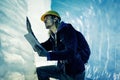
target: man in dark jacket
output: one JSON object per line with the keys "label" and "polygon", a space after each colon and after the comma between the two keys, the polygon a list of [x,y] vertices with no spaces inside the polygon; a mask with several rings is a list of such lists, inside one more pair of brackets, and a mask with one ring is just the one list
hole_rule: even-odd
{"label": "man in dark jacket", "polygon": [[[47,56],[47,60],[57,60],[58,62],[57,66],[50,66],[38,67],[37,70],[38,79],[41,80],[49,80],[50,77],[56,78],[60,80],[84,80],[85,74],[85,68],[84,63],[81,58],[81,57],[78,53],[77,48],[78,50],[78,45],[76,33],[75,29],[73,28],[71,24],[68,24],[61,21],[61,18],[59,14],[55,11],[49,11],[42,15],[41,20],[44,21],[47,30],[48,28],[50,32],[50,36],[49,39],[45,42],[40,44],[49,52],[44,56]],[[35,46],[36,49],[39,49],[39,46]]]}

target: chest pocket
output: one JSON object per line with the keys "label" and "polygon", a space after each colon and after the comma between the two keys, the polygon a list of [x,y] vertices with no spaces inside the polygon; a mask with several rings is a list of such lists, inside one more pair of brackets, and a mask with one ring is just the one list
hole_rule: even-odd
{"label": "chest pocket", "polygon": [[65,47],[63,43],[63,39],[58,37],[57,42],[57,46],[58,50],[62,50],[66,48]]}
{"label": "chest pocket", "polygon": [[[50,37],[50,41],[51,41],[53,48],[53,50],[57,51],[56,50],[63,50],[65,47],[63,43],[63,39],[58,36],[57,36],[57,39],[55,39],[55,37],[53,36]],[[56,40],[58,40],[56,41]]]}

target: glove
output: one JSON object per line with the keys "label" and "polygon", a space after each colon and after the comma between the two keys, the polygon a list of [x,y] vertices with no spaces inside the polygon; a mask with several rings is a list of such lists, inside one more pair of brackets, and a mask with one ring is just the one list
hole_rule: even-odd
{"label": "glove", "polygon": [[37,45],[35,45],[33,49],[34,51],[38,53],[39,56],[43,56],[43,57],[47,56],[48,52],[41,46]]}

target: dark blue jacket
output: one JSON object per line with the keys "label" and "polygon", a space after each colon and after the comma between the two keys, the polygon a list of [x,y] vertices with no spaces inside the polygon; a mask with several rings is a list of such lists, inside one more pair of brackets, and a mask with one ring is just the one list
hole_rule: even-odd
{"label": "dark blue jacket", "polygon": [[84,62],[82,60],[80,54],[79,56],[77,51],[78,45],[77,38],[75,30],[72,26],[71,24],[67,24],[63,22],[61,22],[61,24],[58,28],[57,34],[56,32],[57,37],[55,39],[55,34],[54,34],[51,36],[50,37],[47,41],[41,44],[45,49],[49,51],[52,50],[52,52],[49,52],[48,57],[47,55],[48,60],[67,60],[67,63],[65,63],[65,72],[69,75],[75,75],[84,71],[85,69]]}

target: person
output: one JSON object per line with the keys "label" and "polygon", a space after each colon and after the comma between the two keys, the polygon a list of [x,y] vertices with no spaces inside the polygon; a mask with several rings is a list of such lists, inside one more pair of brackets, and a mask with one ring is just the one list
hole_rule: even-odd
{"label": "person", "polygon": [[[54,65],[48,66],[37,67],[36,71],[39,80],[49,80],[50,77],[55,78],[61,80],[84,80],[85,78],[85,67],[84,63],[81,58],[81,57],[78,53],[77,48],[78,50],[78,43],[76,34],[75,30],[72,26],[71,24],[61,21],[61,18],[58,12],[51,10],[42,15],[41,20],[45,23],[46,29],[49,29],[49,34],[50,36],[48,40],[40,44],[48,51],[46,55],[45,55],[47,58],[47,60],[57,60],[57,66]],[[39,46],[35,46],[36,49],[39,49]]]}

